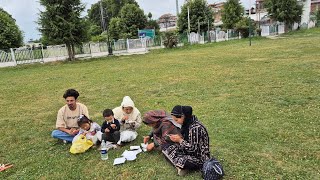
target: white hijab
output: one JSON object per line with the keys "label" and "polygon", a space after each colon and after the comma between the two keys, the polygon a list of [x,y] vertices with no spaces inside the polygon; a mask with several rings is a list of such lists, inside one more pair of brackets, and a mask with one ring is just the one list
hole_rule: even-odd
{"label": "white hijab", "polygon": [[[140,127],[142,121],[140,111],[136,108],[134,103],[132,99],[128,96],[125,96],[122,101],[121,106],[117,107],[113,109],[114,114],[114,118],[120,121],[124,116],[128,116],[129,119],[128,120],[129,123],[135,122],[136,126],[136,128]],[[133,109],[133,110],[130,114],[126,114],[122,109],[126,107],[132,107]],[[121,130],[127,129],[127,127],[122,127],[121,125]]]}

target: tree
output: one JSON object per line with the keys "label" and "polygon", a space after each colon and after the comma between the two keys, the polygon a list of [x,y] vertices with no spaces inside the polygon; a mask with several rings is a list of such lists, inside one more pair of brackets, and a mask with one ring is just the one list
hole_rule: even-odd
{"label": "tree", "polygon": [[197,32],[198,30],[199,24],[200,26],[200,31],[207,31],[208,27],[208,21],[210,29],[212,26],[213,19],[213,13],[207,3],[207,1],[201,0],[192,0],[194,1],[189,1],[185,4],[182,7],[180,15],[179,13],[178,22],[179,32],[184,32],[188,31],[188,8],[189,6],[190,24],[190,31],[193,32]]}
{"label": "tree", "polygon": [[12,16],[1,8],[0,9],[0,49],[7,49],[11,48],[18,47],[22,46],[23,42],[23,38],[22,33],[19,29],[19,28],[16,24],[15,19],[12,18]]}
{"label": "tree", "polygon": [[178,43],[178,38],[176,32],[170,31],[166,32],[164,32],[163,37],[163,41],[164,39],[163,43],[166,48],[170,48],[177,47]]}
{"label": "tree", "polygon": [[150,11],[147,16],[148,16],[149,20],[150,21],[151,21],[152,15],[152,13]]}
{"label": "tree", "polygon": [[[134,0],[101,0],[102,2],[102,7],[104,11],[104,15],[103,15],[105,19],[106,25],[109,25],[110,21],[113,17],[119,17],[120,15],[120,11],[124,5],[129,4],[134,4],[138,6],[137,2]],[[94,35],[99,35],[102,33],[101,22],[100,1],[98,1],[98,2],[92,5],[91,7],[88,11],[88,18],[91,24],[91,25],[96,27],[99,26],[100,28],[96,31],[94,32],[97,34],[91,34]]]}
{"label": "tree", "polygon": [[239,33],[240,31],[241,36],[244,38],[245,38],[249,37],[249,30],[250,28],[249,27],[251,22],[251,33],[252,35],[252,30],[256,25],[253,19],[251,19],[248,17],[242,17],[242,19],[235,24],[235,28]]}
{"label": "tree", "polygon": [[320,9],[312,13],[311,17],[312,21],[316,22],[315,23],[315,26],[318,27],[320,27]]}
{"label": "tree", "polygon": [[121,10],[120,14],[121,22],[121,23],[123,26],[121,33],[122,33],[122,38],[134,38],[138,36],[138,29],[142,29],[145,28],[147,20],[146,15],[145,17],[144,12],[143,10],[139,8],[139,6],[132,4],[126,4]]}
{"label": "tree", "polygon": [[242,5],[240,4],[239,0],[227,0],[226,4],[225,2],[224,4],[224,8],[222,11],[222,17],[223,26],[227,29],[233,29],[236,25],[242,18],[243,17],[244,9]]}
{"label": "tree", "polygon": [[87,33],[88,25],[83,18],[80,17],[81,12],[83,11],[85,7],[80,0],[68,0],[60,1],[44,0],[40,0],[40,4],[45,7],[45,11],[40,11],[40,17],[38,22],[41,27],[39,29],[45,39],[51,44],[58,44],[62,43],[66,44],[67,50],[68,50],[69,60],[74,60],[75,56],[75,51],[74,49],[75,45],[80,45],[82,42],[87,40],[88,35]]}
{"label": "tree", "polygon": [[125,26],[122,24],[121,18],[114,17],[116,18],[112,18],[110,22],[109,29],[109,34],[111,39],[117,40],[123,37],[121,37],[122,28]]}
{"label": "tree", "polygon": [[156,20],[149,20],[148,22],[147,20],[146,27],[144,28],[149,29],[155,29],[155,33],[157,36],[160,32],[160,28],[159,25]]}
{"label": "tree", "polygon": [[289,27],[291,29],[294,22],[300,22],[301,20],[302,10],[303,6],[296,1],[298,0],[280,0],[282,1],[276,0],[267,0],[266,2],[266,6],[269,16],[273,19],[280,22],[284,22],[285,24],[285,32],[287,32]]}

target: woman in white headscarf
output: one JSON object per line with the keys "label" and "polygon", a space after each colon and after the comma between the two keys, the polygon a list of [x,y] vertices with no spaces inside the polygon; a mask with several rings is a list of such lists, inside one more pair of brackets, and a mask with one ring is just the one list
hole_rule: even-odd
{"label": "woman in white headscarf", "polygon": [[114,114],[114,118],[120,121],[120,140],[118,144],[122,142],[129,142],[134,140],[137,136],[138,135],[137,130],[140,126],[142,121],[140,111],[135,107],[134,103],[130,97],[129,96],[125,96],[120,106],[113,109]]}

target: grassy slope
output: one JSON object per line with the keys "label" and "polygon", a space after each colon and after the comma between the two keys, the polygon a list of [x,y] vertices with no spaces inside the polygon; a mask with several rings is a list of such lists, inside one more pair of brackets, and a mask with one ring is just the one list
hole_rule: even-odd
{"label": "grassy slope", "polygon": [[[207,127],[211,138],[210,148],[213,154],[221,159],[227,174],[225,179],[272,179],[276,178],[293,179],[319,179],[320,154],[319,129],[320,89],[320,29],[313,29],[288,35],[276,40],[260,39],[253,40],[253,46],[249,47],[247,40],[234,41],[187,47],[171,50],[156,50],[146,55],[125,56],[75,62],[29,65],[0,69],[0,107],[0,127],[1,132],[0,163],[12,162],[15,167],[0,173],[0,179],[87,179],[91,178],[104,179],[178,179],[175,169],[157,152],[141,154],[135,162],[129,162],[120,166],[112,167],[113,159],[119,156],[128,146],[119,150],[109,151],[109,161],[101,161],[99,151],[91,150],[81,155],[71,155],[68,151],[71,145],[62,145],[49,136],[54,127],[57,110],[64,104],[62,95],[67,88],[75,88],[80,91],[80,101],[88,106],[92,119],[102,124],[101,110],[118,106],[125,95],[130,95],[142,113],[152,109],[165,109],[169,111],[175,104],[187,104],[193,106],[194,112]],[[139,138],[130,145],[139,145],[143,135],[150,129],[143,125],[139,132]],[[184,179],[200,179],[200,173],[192,173]]]}

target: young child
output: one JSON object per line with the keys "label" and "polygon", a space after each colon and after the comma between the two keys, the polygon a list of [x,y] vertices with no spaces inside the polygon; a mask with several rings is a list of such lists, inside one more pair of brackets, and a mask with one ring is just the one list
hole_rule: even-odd
{"label": "young child", "polygon": [[87,139],[92,141],[94,145],[97,145],[97,143],[101,142],[102,138],[101,127],[96,123],[91,120],[86,116],[81,114],[77,122],[79,127],[80,127],[80,130],[78,134],[73,140],[74,142],[81,134],[86,136]]}
{"label": "young child", "polygon": [[110,109],[105,109],[103,112],[103,116],[105,120],[102,125],[101,132],[103,133],[102,136],[102,140],[107,141],[113,142],[118,144],[119,146],[120,144],[120,124],[118,120],[114,118],[114,114],[112,110]]}

